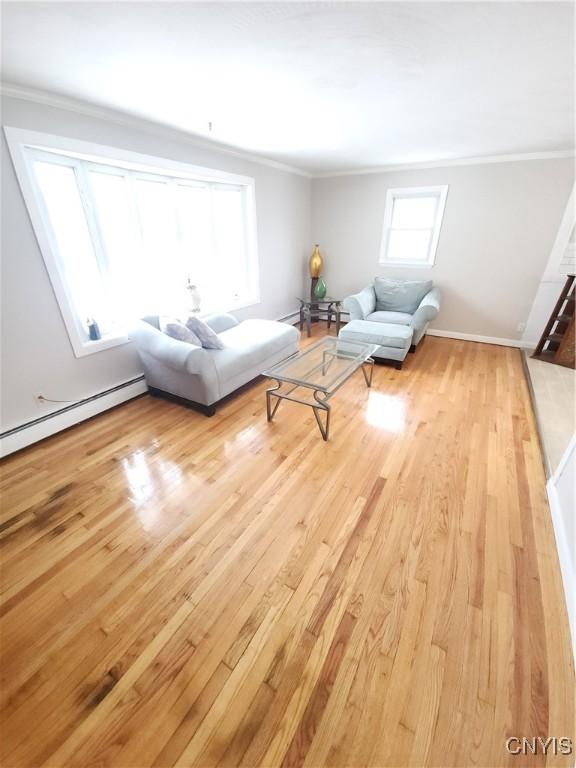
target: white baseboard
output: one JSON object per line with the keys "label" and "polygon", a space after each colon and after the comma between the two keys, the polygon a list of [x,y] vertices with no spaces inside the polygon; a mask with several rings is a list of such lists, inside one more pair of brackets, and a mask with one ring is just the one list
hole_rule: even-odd
{"label": "white baseboard", "polygon": [[281,317],[276,318],[276,322],[282,322],[292,324],[294,320],[299,320],[299,309]]}
{"label": "white baseboard", "polygon": [[[428,335],[459,340],[471,341],[474,342],[525,349],[533,349],[537,343],[526,342],[522,340],[488,336],[436,329],[428,328],[426,332]],[[299,311],[297,311],[277,319],[282,322],[291,322],[299,318]],[[342,314],[347,317],[348,313],[343,311]]]}
{"label": "white baseboard", "polygon": [[486,336],[459,332],[457,331],[450,331],[428,328],[426,332],[428,335],[455,339],[495,345],[519,348],[529,348],[531,347],[521,340]]}
{"label": "white baseboard", "polygon": [[143,378],[99,394],[80,402],[68,409],[50,414],[38,420],[9,431],[0,438],[0,456],[3,457],[52,435],[146,392],[148,388]]}

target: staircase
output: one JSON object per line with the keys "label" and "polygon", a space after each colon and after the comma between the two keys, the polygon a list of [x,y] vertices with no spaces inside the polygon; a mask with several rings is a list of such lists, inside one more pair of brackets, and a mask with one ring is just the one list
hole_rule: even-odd
{"label": "staircase", "polygon": [[566,282],[532,357],[536,359],[554,363],[568,367],[575,368],[575,300],[576,294],[575,275],[571,274],[567,276]]}

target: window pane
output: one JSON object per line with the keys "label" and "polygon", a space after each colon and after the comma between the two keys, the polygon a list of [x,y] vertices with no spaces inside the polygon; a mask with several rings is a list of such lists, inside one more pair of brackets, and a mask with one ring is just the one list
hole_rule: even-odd
{"label": "window pane", "polygon": [[[73,168],[50,163],[38,158],[38,174],[58,239],[67,282],[83,326],[87,317],[95,317],[103,332],[127,326],[137,317],[154,313],[184,316],[190,303],[186,285],[188,279],[199,287],[203,312],[228,309],[248,296],[252,277],[248,272],[248,254],[244,187],[211,182],[190,182],[165,176],[145,175],[118,168],[104,168],[81,160],[78,179]],[[85,196],[97,225],[97,239],[92,243],[84,212]],[[86,177],[90,183],[83,188]]]}
{"label": "window pane", "polygon": [[191,283],[197,286],[201,295],[203,310],[210,310],[215,306],[214,302],[217,298],[219,282],[218,277],[218,267],[215,260],[212,222],[210,189],[205,186],[176,185],[176,200],[182,244],[184,265],[186,272],[186,277],[190,279]]}
{"label": "window pane", "polygon": [[90,171],[89,175],[96,205],[96,210],[108,264],[108,297],[114,312],[114,316],[127,322],[145,314],[146,307],[142,305],[140,283],[143,272],[142,253],[142,244],[135,209],[130,197],[130,187],[127,179],[122,176],[94,171]]}
{"label": "window pane", "polygon": [[93,317],[98,323],[102,332],[106,332],[112,324],[105,298],[103,281],[95,255],[79,193],[74,170],[70,167],[36,160],[33,167],[43,196],[57,244],[66,282],[71,295],[80,324],[85,330],[87,336],[86,320]]}
{"label": "window pane", "polygon": [[212,191],[215,239],[215,247],[220,274],[219,280],[222,291],[234,301],[238,301],[243,297],[247,296],[249,292],[244,219],[243,195],[241,190],[231,189],[224,187],[215,187]]}
{"label": "window pane", "polygon": [[429,196],[425,197],[417,197],[395,198],[394,203],[392,217],[392,228],[405,229],[415,229],[432,228],[434,225],[438,200],[437,196]]}
{"label": "window pane", "polygon": [[137,179],[134,184],[139,215],[143,246],[142,255],[142,270],[137,276],[136,284],[141,293],[142,302],[148,312],[154,312],[171,314],[179,310],[182,304],[186,282],[186,272],[182,255],[178,233],[176,211],[171,187],[163,182]]}
{"label": "window pane", "polygon": [[393,261],[405,261],[424,262],[428,260],[429,248],[432,234],[432,230],[400,231],[390,230],[389,237],[387,259]]}

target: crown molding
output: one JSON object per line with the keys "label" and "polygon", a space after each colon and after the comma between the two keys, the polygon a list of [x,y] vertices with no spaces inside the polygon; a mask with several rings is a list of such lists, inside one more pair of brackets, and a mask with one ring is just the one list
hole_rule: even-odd
{"label": "crown molding", "polygon": [[151,134],[185,142],[199,148],[210,150],[307,178],[316,179],[334,178],[404,171],[512,162],[563,159],[576,157],[573,149],[459,158],[416,163],[394,164],[323,173],[311,173],[301,168],[245,151],[211,140],[202,138],[196,135],[138,115],[92,104],[78,99],[53,92],[2,82],[0,86],[0,95],[36,103],[73,112],[120,125],[131,127]]}
{"label": "crown molding", "polygon": [[131,127],[151,134],[185,142],[199,148],[210,150],[307,178],[311,178],[311,174],[301,168],[282,163],[259,155],[233,148],[228,145],[199,137],[194,134],[134,114],[96,105],[63,95],[38,89],[2,82],[0,86],[0,95],[74,112],[82,115],[96,118],[119,125]]}
{"label": "crown molding", "polygon": [[575,158],[575,150],[571,149],[566,150],[546,151],[462,158],[432,161],[428,162],[385,165],[362,169],[316,174],[311,175],[313,179],[320,179],[353,176],[415,170],[421,170],[450,167],[478,165],[513,162]]}

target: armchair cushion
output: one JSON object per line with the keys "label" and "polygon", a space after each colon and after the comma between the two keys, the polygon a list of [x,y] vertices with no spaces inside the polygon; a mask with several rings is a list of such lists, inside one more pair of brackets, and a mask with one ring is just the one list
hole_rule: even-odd
{"label": "armchair cushion", "polygon": [[437,316],[440,308],[441,294],[439,288],[432,288],[423,298],[413,316],[411,324],[414,329],[419,330],[424,329],[427,324]]}
{"label": "armchair cushion", "polygon": [[376,277],[374,283],[374,290],[376,298],[376,311],[390,311],[408,313],[412,314],[416,311],[425,295],[432,289],[432,281],[413,281],[398,279]]}
{"label": "armchair cushion", "polygon": [[378,311],[370,313],[365,319],[369,321],[410,326],[412,322],[413,316],[411,313],[384,311]]}
{"label": "armchair cushion", "polygon": [[363,320],[375,310],[376,298],[373,286],[368,286],[358,293],[345,298],[343,304],[345,310],[349,312],[351,320],[358,319]]}

